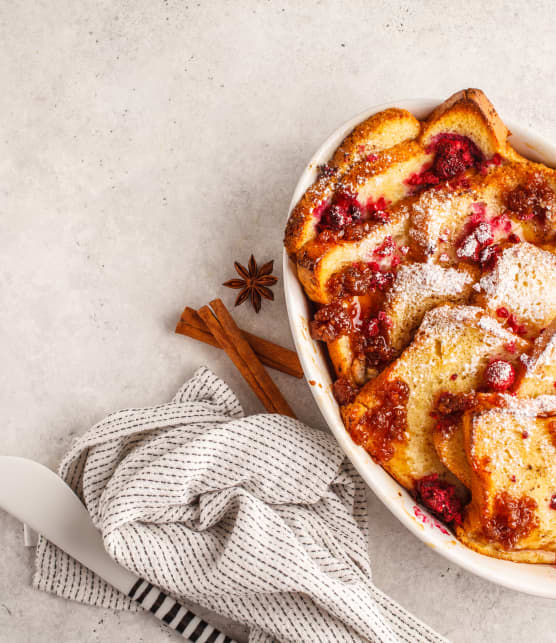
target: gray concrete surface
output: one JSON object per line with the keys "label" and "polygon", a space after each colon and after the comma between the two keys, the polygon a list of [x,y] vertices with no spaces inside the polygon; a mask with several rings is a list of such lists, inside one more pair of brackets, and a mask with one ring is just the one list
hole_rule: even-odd
{"label": "gray concrete surface", "polygon": [[[183,305],[199,306],[216,294],[232,304],[234,294],[219,285],[232,275],[232,260],[246,260],[253,250],[258,260],[280,259],[283,224],[292,189],[307,159],[324,138],[344,120],[371,105],[397,98],[447,95],[465,86],[482,87],[503,115],[556,139],[554,113],[556,44],[551,3],[491,2],[246,1],[178,2],[172,0],[34,1],[15,3],[0,1],[0,293],[0,381],[1,453],[32,457],[54,468],[74,436],[117,407],[165,402],[198,365],[205,363],[234,386],[248,413],[259,410],[258,403],[223,354],[171,333]],[[499,588],[452,566],[413,537],[370,494],[372,559],[376,584],[455,643],[553,641],[555,604]],[[23,546],[19,524],[2,513],[0,523],[0,641],[162,641],[175,639],[146,615],[116,614],[67,602],[31,590],[32,556]],[[252,330],[289,345],[291,341],[280,283],[273,304],[266,302],[258,318],[245,307],[236,312],[240,322]],[[307,387],[284,376],[275,378],[300,417],[309,424],[324,425]],[[242,628],[230,628],[240,641],[246,640]]]}

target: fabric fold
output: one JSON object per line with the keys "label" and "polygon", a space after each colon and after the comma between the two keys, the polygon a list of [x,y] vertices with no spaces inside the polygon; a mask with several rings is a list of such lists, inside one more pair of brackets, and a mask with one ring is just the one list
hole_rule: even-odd
{"label": "fabric fold", "polygon": [[[206,368],[202,368],[180,389],[170,404],[115,412],[76,440],[61,464],[60,473],[85,503],[110,555],[123,566],[179,599],[193,601],[250,627],[250,643],[331,641],[424,642],[438,643],[444,640],[372,585],[367,548],[367,509],[362,481],[330,435],[283,416],[266,414],[244,417],[239,401],[229,387]],[[108,608],[136,609],[131,601],[42,537],[37,548],[35,586],[60,596]]]}

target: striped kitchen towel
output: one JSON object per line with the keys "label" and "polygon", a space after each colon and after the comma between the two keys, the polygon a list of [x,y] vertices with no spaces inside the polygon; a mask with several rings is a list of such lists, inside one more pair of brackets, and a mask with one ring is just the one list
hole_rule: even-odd
{"label": "striped kitchen towel", "polygon": [[[171,403],[150,408],[129,409],[111,415],[77,439],[63,461],[59,473],[83,499],[110,555],[126,568],[178,599],[192,601],[250,627],[250,643],[291,642],[440,642],[444,640],[373,586],[367,548],[367,510],[362,482],[331,436],[285,416],[264,414],[244,418],[240,403],[226,384],[203,367],[182,387]],[[42,537],[37,548],[35,587],[61,596],[108,608],[134,609],[132,602]]]}

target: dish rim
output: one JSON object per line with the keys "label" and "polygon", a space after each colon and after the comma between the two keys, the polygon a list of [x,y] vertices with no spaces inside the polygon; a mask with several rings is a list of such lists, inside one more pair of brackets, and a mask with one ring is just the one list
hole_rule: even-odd
{"label": "dish rim", "polygon": [[[301,362],[306,380],[322,415],[340,447],[353,464],[365,482],[399,521],[423,542],[446,558],[464,569],[504,587],[545,598],[556,598],[556,566],[513,562],[492,558],[476,552],[461,544],[449,530],[410,497],[407,491],[373,460],[363,448],[353,443],[342,422],[331,388],[332,381],[324,348],[310,337],[308,324],[309,302],[297,277],[295,266],[283,249],[283,268],[284,290],[289,322],[296,349]],[[421,120],[443,101],[432,99],[418,98],[392,101],[370,107],[342,124],[320,145],[307,164],[295,187],[288,211],[288,218],[298,200],[315,178],[319,165],[327,162],[344,137],[361,121],[378,112],[391,107],[405,108]],[[509,140],[517,151],[531,159],[556,167],[556,146],[530,129],[510,122],[508,126],[512,133]]]}

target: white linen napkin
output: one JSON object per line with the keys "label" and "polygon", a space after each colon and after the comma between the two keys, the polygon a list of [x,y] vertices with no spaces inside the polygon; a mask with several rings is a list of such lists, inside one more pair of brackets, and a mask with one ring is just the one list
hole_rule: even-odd
{"label": "white linen napkin", "polygon": [[[331,436],[285,416],[264,414],[244,418],[240,403],[226,384],[203,367],[183,386],[169,405],[115,412],[77,439],[61,464],[60,474],[85,502],[111,556],[128,569],[178,599],[193,601],[250,627],[250,643],[291,642],[440,642],[444,640],[373,586],[367,548],[367,509],[362,481]],[[136,604],[42,537],[37,546],[35,587],[71,599],[108,608],[134,609]]]}

